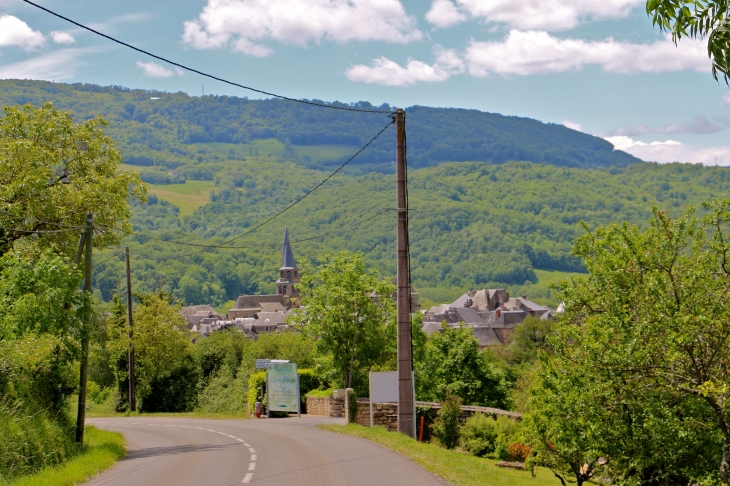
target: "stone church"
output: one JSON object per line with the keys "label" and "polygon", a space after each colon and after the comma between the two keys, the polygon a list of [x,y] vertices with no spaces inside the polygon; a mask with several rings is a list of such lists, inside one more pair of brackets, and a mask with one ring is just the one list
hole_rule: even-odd
{"label": "stone church", "polygon": [[288,229],[285,229],[284,239],[282,247],[282,264],[279,270],[279,278],[276,282],[276,294],[264,295],[245,295],[239,296],[233,308],[228,311],[228,319],[246,318],[261,319],[273,316],[277,318],[292,308],[296,303],[300,293],[294,286],[300,282],[300,272],[295,260],[289,239]]}

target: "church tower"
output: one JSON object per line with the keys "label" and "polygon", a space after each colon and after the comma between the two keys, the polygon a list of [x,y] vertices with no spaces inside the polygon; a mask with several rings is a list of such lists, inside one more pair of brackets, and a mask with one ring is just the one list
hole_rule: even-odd
{"label": "church tower", "polygon": [[299,297],[299,291],[293,287],[300,282],[299,270],[295,261],[289,239],[288,228],[286,228],[284,238],[282,250],[282,265],[279,270],[280,276],[276,283],[276,288],[277,294],[293,297]]}

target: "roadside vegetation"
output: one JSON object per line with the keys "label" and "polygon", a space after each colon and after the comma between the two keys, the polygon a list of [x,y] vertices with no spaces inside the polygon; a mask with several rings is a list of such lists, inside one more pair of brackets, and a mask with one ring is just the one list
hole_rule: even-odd
{"label": "roadside vegetation", "polygon": [[122,434],[98,429],[94,427],[87,427],[85,435],[85,446],[78,454],[63,464],[47,468],[32,474],[6,483],[0,482],[9,486],[73,486],[84,482],[110,467],[117,461],[123,458],[126,452],[124,439]]}
{"label": "roadside vegetation", "polygon": [[382,427],[368,428],[353,424],[345,425],[319,425],[320,428],[334,432],[347,434],[371,440],[400,453],[454,486],[559,486],[560,482],[548,468],[536,467],[534,478],[531,471],[496,467],[497,460],[466,454],[460,451],[447,449],[428,443],[418,442],[401,434],[390,432]]}

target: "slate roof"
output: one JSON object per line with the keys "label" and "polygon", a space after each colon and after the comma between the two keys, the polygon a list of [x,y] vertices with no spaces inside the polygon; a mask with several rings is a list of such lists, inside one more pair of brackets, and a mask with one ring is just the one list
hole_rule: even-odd
{"label": "slate roof", "polygon": [[296,270],[297,266],[290,243],[289,239],[288,230],[286,227],[282,249],[282,264],[281,268],[292,268]]}
{"label": "slate roof", "polygon": [[486,326],[475,326],[471,328],[473,336],[479,341],[479,346],[483,347],[502,344],[496,333],[493,328]]}
{"label": "slate roof", "polygon": [[239,296],[233,309],[262,309],[262,304],[269,303],[278,303],[285,308],[288,306],[289,298],[282,295],[274,294],[269,295],[249,295]]}

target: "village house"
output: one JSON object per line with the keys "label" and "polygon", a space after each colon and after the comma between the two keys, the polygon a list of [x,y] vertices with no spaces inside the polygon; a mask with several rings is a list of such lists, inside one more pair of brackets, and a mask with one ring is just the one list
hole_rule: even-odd
{"label": "village house", "polygon": [[529,300],[526,296],[511,299],[508,292],[503,289],[484,289],[482,290],[473,290],[461,296],[451,304],[445,304],[431,307],[424,315],[422,329],[428,334],[440,331],[443,323],[456,327],[462,325],[470,327],[473,334],[479,342],[481,348],[494,345],[505,345],[509,343],[515,326],[523,321],[528,317],[536,317],[542,319],[548,319],[552,317],[553,310]]}

